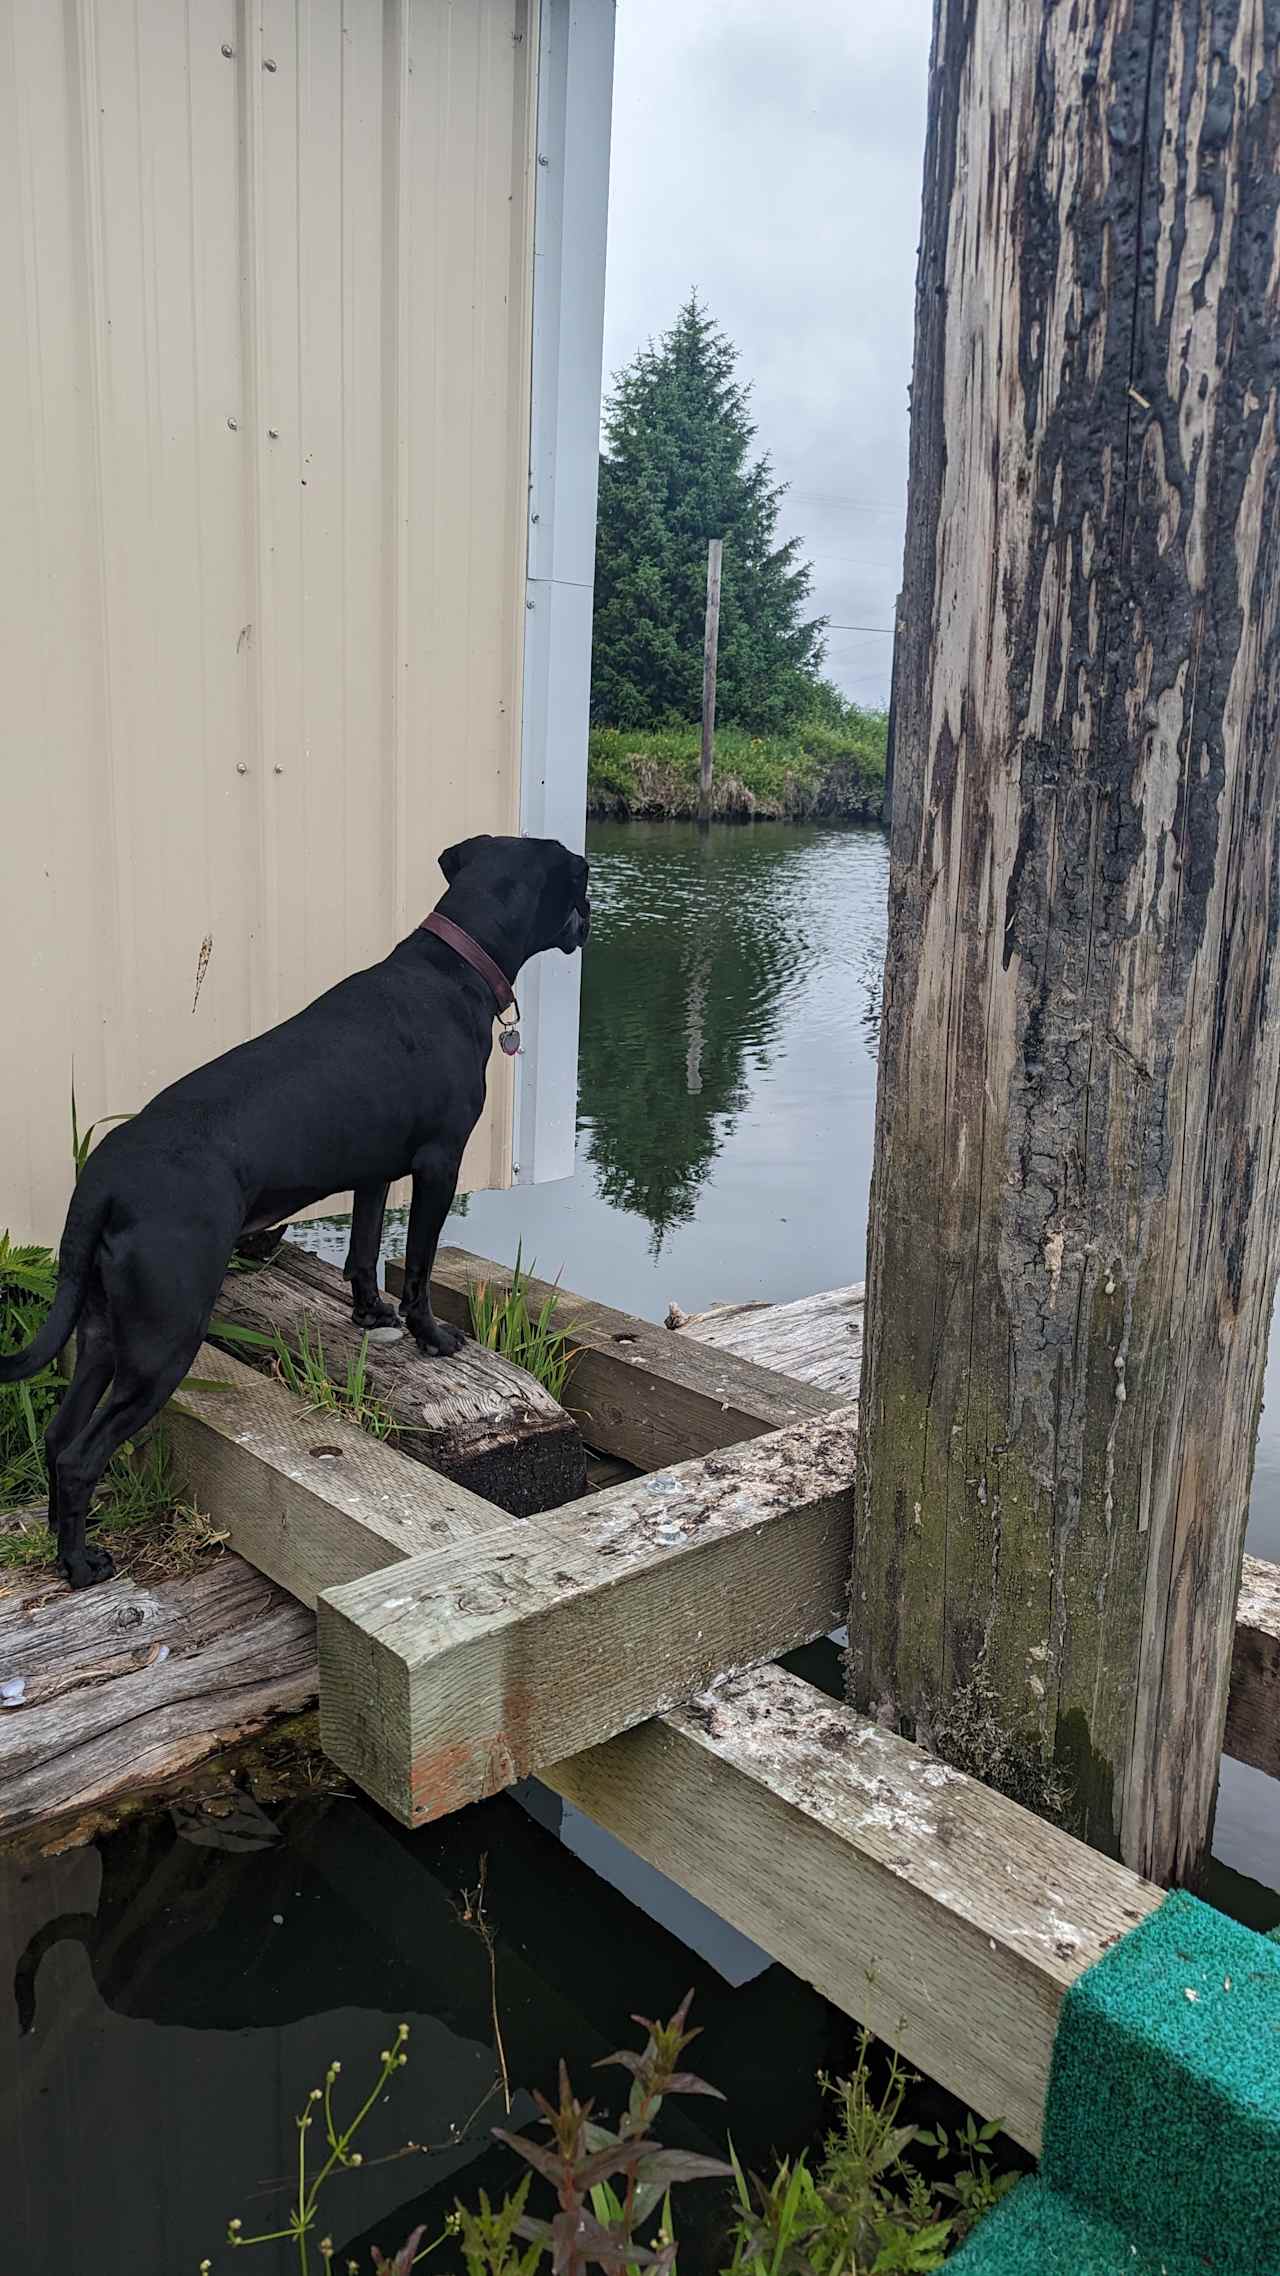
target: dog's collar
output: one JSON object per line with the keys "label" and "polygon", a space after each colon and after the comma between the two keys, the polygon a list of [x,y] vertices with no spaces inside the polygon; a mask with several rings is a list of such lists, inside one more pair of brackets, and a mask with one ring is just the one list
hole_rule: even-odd
{"label": "dog's collar", "polygon": [[519,1047],[519,1009],[514,990],[499,966],[467,932],[436,909],[423,920],[420,928],[440,939],[465,961],[490,987],[496,999],[500,1015],[514,1008],[516,1017],[512,1025],[503,1027],[501,1040],[504,1048],[509,1054]]}

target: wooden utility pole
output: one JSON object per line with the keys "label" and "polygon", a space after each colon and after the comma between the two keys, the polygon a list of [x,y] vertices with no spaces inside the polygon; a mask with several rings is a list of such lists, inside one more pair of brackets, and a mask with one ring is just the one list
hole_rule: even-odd
{"label": "wooden utility pole", "polygon": [[891,830],[893,793],[894,749],[896,722],[897,660],[902,627],[902,597],[901,592],[895,601],[890,699],[886,727],[885,773],[881,813],[882,824],[886,830]]}
{"label": "wooden utility pole", "polygon": [[890,927],[882,1026],[849,1676],[853,1699],[1049,1804],[1055,1777],[1065,1782],[1067,1822],[1161,1880],[1195,1873],[1212,1823],[1246,1510],[1280,1238],[1280,467],[1279,27],[1265,0],[936,1],[917,312],[903,629],[896,664]]}
{"label": "wooden utility pole", "polygon": [[721,570],[723,541],[719,538],[708,541],[706,612],[705,616],[700,775],[698,821],[700,827],[708,827],[711,815],[714,756],[714,743]]}

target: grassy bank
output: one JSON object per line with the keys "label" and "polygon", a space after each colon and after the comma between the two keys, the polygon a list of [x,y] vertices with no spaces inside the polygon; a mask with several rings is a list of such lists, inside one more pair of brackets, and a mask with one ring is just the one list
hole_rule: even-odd
{"label": "grassy bank", "polygon": [[[756,737],[732,726],[717,731],[714,811],[721,819],[837,819],[871,822],[880,818],[885,776],[886,714],[848,707],[839,724],[818,717],[780,735]],[[592,816],[618,818],[689,818],[696,814],[700,739],[697,725],[663,730],[592,729],[589,747],[588,803]]]}

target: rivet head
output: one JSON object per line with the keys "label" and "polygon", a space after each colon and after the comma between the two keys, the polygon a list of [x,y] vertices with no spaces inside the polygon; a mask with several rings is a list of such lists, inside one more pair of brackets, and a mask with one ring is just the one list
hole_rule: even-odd
{"label": "rivet head", "polygon": [[264,69],[269,72],[274,73],[277,69],[277,64],[274,59],[264,58]]}
{"label": "rivet head", "polygon": [[226,422],[228,429],[234,432],[238,430],[238,421],[233,417],[229,416]]}
{"label": "rivet head", "polygon": [[245,762],[237,762],[236,768],[237,774],[242,776],[246,775],[248,770]]}
{"label": "rivet head", "polygon": [[273,771],[276,776],[281,776],[284,771],[283,766],[275,763]]}
{"label": "rivet head", "polygon": [[539,154],[538,161],[539,166],[545,168],[549,166],[549,158],[545,155]]}
{"label": "rivet head", "polygon": [[221,47],[221,53],[224,58],[233,60],[235,52],[234,47],[229,43],[224,42]]}
{"label": "rivet head", "polygon": [[278,430],[269,427],[267,431],[270,439],[274,440],[279,439],[278,434]]}

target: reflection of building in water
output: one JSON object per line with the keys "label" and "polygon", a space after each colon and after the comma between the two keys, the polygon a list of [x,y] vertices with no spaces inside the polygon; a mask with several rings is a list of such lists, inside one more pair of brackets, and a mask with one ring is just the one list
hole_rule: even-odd
{"label": "reflection of building in water", "polygon": [[[746,1098],[746,1063],[767,1061],[785,1006],[787,982],[797,960],[796,923],[804,911],[786,892],[789,857],[774,841],[754,847],[742,832],[717,832],[708,843],[665,844],[661,860],[619,859],[609,878],[607,899],[584,962],[580,1102],[586,1148],[607,1201],[646,1218],[658,1249],[669,1230],[693,1217],[697,1196]],[[660,880],[664,900],[655,907],[654,888]]]}

